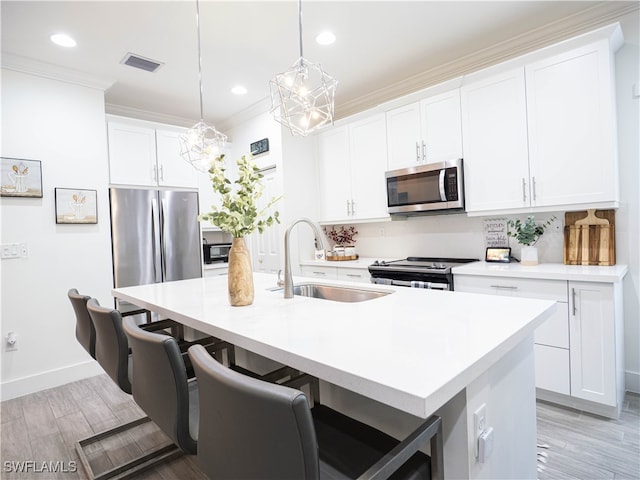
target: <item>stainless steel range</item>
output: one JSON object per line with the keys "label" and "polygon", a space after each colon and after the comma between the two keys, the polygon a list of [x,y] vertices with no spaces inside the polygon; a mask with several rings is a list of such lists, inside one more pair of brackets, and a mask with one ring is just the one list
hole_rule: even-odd
{"label": "stainless steel range", "polygon": [[477,259],[417,257],[409,257],[405,259],[390,261],[376,261],[368,267],[372,283],[443,290],[454,290],[454,281],[451,269],[456,266],[477,261]]}

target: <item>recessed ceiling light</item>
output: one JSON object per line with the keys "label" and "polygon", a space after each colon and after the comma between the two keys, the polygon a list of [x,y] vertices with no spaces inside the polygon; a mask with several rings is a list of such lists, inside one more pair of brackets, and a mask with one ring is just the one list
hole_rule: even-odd
{"label": "recessed ceiling light", "polygon": [[54,43],[60,46],[67,47],[75,47],[77,44],[73,38],[66,34],[62,33],[57,33],[59,34],[54,34],[50,36],[50,40]]}
{"label": "recessed ceiling light", "polygon": [[318,44],[323,45],[329,45],[334,43],[336,39],[336,37],[333,33],[329,31],[325,31],[317,35],[315,39]]}
{"label": "recessed ceiling light", "polygon": [[236,95],[244,95],[247,93],[247,89],[243,86],[239,85],[235,86],[231,89],[231,91],[232,93]]}

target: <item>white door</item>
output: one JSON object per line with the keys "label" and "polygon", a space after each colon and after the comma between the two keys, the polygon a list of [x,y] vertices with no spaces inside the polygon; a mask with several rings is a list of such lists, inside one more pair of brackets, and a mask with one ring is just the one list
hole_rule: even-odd
{"label": "white door", "polygon": [[352,200],[351,211],[353,219],[370,219],[387,217],[386,184],[385,174],[387,162],[386,152],[385,119],[384,114],[380,114],[354,123],[349,126],[351,196]]}
{"label": "white door", "polygon": [[458,88],[452,91],[422,100],[421,104],[422,114],[422,137],[424,141],[423,159],[424,163],[435,163],[459,158],[463,158],[462,145],[462,135],[460,101],[460,92]]}
{"label": "white door", "polygon": [[614,300],[613,285],[587,282],[569,282],[570,304],[570,347],[571,369],[571,396],[616,407],[616,368]]}
{"label": "white door", "polygon": [[180,155],[180,132],[169,130],[156,130],[156,142],[158,173],[158,184],[162,186],[185,187],[196,188],[198,185],[196,174],[197,171],[187,162]]}
{"label": "white door", "polygon": [[351,204],[349,154],[349,138],[347,125],[329,130],[318,135],[318,173],[320,189],[320,221],[341,221],[350,219]]}
{"label": "white door", "polygon": [[411,104],[386,112],[387,134],[387,142],[388,170],[392,170],[417,165],[422,162],[422,147],[420,113],[420,102]]}
{"label": "white door", "polygon": [[616,191],[614,104],[612,100],[613,87],[610,71],[610,58],[606,40],[600,44],[591,45],[526,66],[527,104],[529,132],[530,164],[532,184],[532,205],[539,206],[585,203],[617,200]]}
{"label": "white door", "polygon": [[[252,236],[253,264],[253,271],[271,273],[277,273],[281,266],[281,252],[283,241],[283,236],[281,233],[280,225],[276,223],[265,230],[262,234],[256,231]],[[273,198],[282,194],[281,190],[278,186],[278,182],[276,172],[276,167],[262,172],[264,176],[263,180],[264,190],[262,197],[258,201],[258,206],[259,210],[265,208],[269,201]],[[275,211],[282,204],[279,202],[274,205]]]}
{"label": "white door", "polygon": [[519,68],[462,87],[461,91],[466,210],[471,211],[493,210],[525,207],[530,206],[526,109],[524,69]]}
{"label": "white door", "polygon": [[136,185],[155,186],[157,177],[156,164],[156,153],[155,130],[151,128],[140,127],[118,122],[108,122],[108,135],[110,183],[115,184]]}

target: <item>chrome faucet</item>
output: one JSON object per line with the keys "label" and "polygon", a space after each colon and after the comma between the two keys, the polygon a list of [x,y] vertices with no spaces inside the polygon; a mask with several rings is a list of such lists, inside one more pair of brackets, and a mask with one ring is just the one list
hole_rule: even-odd
{"label": "chrome faucet", "polygon": [[284,269],[284,299],[293,298],[293,283],[290,262],[290,254],[289,239],[292,228],[297,224],[302,222],[308,224],[313,229],[316,241],[316,248],[324,249],[321,230],[318,224],[307,218],[300,218],[289,225],[285,233],[284,242],[284,260],[285,264]]}

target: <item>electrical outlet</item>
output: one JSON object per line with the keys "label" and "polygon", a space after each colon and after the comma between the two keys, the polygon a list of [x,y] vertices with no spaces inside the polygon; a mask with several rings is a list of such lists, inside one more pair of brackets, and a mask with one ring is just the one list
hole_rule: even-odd
{"label": "electrical outlet", "polygon": [[479,452],[478,448],[479,444],[479,440],[486,428],[486,404],[483,403],[474,413],[474,431],[475,457],[478,458]]}
{"label": "electrical outlet", "polygon": [[14,332],[12,331],[7,334],[6,339],[5,351],[14,351],[18,349],[18,335]]}

